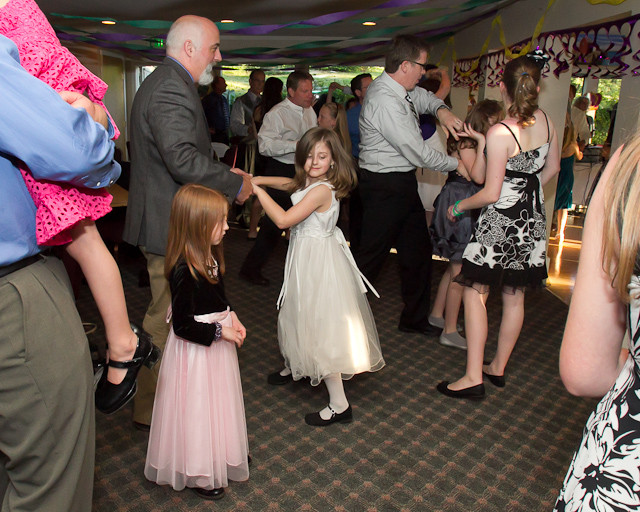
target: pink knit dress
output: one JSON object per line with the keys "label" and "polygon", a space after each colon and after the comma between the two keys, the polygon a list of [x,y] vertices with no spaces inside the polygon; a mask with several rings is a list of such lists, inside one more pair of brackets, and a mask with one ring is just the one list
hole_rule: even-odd
{"label": "pink knit dress", "polygon": [[[99,104],[106,110],[102,101],[108,86],[83,66],[60,42],[44,14],[33,0],[10,0],[0,11],[0,33],[13,41],[18,47],[22,66],[31,74],[59,92],[65,90],[86,94],[92,101]],[[96,220],[110,211],[112,196],[104,189],[77,188],[47,181],[35,181],[28,169],[21,169],[25,182],[37,208],[36,219],[36,234],[38,245],[60,245],[68,243],[72,240],[68,230],[83,219]],[[120,133],[112,119],[116,139]]]}

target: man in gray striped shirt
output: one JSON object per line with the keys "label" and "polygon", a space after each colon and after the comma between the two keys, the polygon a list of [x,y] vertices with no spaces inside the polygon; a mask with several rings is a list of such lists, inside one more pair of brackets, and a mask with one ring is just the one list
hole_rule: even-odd
{"label": "man in gray striped shirt", "polygon": [[463,122],[453,114],[443,102],[430,92],[416,86],[423,76],[427,58],[427,44],[414,36],[397,36],[393,41],[385,62],[385,71],[368,88],[359,121],[360,133],[360,147],[359,164],[362,170],[360,188],[363,206],[363,216],[360,243],[354,255],[359,267],[368,279],[374,280],[381,270],[391,248],[396,247],[400,267],[401,289],[404,306],[398,326],[401,331],[425,334],[437,334],[429,324],[431,267],[431,244],[423,208],[417,189],[415,170],[419,167],[445,172],[457,171],[468,177],[461,161],[432,149],[422,140],[418,118],[419,114],[430,113],[437,116],[444,130],[457,138],[457,132],[463,128]]}

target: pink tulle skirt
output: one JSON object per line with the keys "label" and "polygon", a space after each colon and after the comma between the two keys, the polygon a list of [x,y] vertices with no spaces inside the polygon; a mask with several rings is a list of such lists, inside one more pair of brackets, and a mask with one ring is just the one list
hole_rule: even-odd
{"label": "pink tulle skirt", "polygon": [[[161,363],[154,405],[145,470],[146,478],[160,485],[170,485],[176,490],[192,487],[207,489],[227,487],[229,481],[245,481],[249,478],[248,459],[248,443],[242,389],[235,344],[220,340],[208,347],[186,341],[176,336],[171,328]],[[231,326],[231,316],[228,310],[199,317],[197,321],[218,322]]]}

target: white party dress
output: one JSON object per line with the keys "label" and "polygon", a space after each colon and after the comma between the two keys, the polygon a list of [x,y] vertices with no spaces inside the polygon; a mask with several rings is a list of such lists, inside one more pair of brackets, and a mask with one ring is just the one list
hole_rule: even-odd
{"label": "white party dress", "polygon": [[300,202],[309,191],[319,185],[331,188],[332,200],[330,208],[323,212],[315,212],[292,228],[285,266],[284,280],[278,303],[280,310],[278,322],[278,336],[281,352],[295,380],[309,376],[312,385],[317,385],[328,375],[338,373],[346,380],[355,374],[382,369],[385,363],[382,355],[376,326],[366,295],[366,284],[378,295],[358,269],[342,232],[336,225],[338,218],[340,205],[330,184],[320,181],[293,193],[291,199],[294,205]]}

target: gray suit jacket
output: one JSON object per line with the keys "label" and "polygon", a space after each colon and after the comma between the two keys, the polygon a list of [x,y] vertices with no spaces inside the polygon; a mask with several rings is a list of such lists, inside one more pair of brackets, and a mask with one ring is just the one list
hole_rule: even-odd
{"label": "gray suit jacket", "polygon": [[165,255],[166,251],[171,203],[176,192],[183,184],[197,183],[219,190],[232,202],[241,188],[243,178],[230,172],[228,166],[213,159],[206,120],[195,84],[185,69],[173,59],[165,58],[163,62],[141,85],[134,99],[131,117],[131,178],[125,226],[123,239],[130,244],[145,247],[148,252],[159,255]]}

